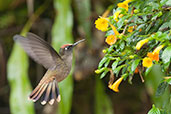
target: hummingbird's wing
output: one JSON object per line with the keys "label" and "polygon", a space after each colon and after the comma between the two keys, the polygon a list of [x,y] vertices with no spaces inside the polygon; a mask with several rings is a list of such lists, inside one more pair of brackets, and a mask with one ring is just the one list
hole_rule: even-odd
{"label": "hummingbird's wing", "polygon": [[51,68],[55,65],[60,66],[61,64],[65,64],[64,62],[58,53],[54,50],[52,46],[48,44],[48,43],[38,36],[32,33],[27,33],[27,34],[26,38],[20,35],[16,35],[14,36],[14,40],[20,44],[24,49],[30,57],[40,64],[41,64],[47,69]]}

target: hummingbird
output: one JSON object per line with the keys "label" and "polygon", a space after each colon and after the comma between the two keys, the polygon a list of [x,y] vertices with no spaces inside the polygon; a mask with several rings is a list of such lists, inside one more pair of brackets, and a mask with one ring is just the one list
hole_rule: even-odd
{"label": "hummingbird", "polygon": [[50,44],[38,36],[32,33],[27,33],[26,37],[20,35],[16,35],[13,37],[14,41],[15,41],[21,45],[21,46],[30,57],[36,62],[44,66],[47,70],[43,77],[40,81],[39,83],[29,96],[29,99],[35,102],[41,98],[41,104],[44,105],[48,102],[51,105],[53,105],[55,101],[60,102],[61,98],[59,92],[58,83],[66,78],[70,72],[72,65],[73,52],[73,48],[78,44],[84,41],[85,39],[80,40],[73,44],[66,44],[62,46],[61,47],[58,54],[55,50]]}

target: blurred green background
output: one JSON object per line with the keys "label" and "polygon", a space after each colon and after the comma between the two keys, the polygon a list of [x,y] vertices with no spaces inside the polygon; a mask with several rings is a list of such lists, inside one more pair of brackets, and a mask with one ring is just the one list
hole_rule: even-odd
{"label": "blurred green background", "polygon": [[[77,114],[144,114],[148,112],[154,101],[159,106],[161,105],[157,103],[164,98],[155,99],[154,94],[150,93],[155,91],[157,86],[162,79],[162,75],[159,66],[153,68],[154,71],[159,71],[155,75],[158,78],[154,78],[154,72],[148,75],[153,76],[149,79],[149,82],[143,83],[138,75],[134,77],[132,86],[125,81],[120,87],[120,93],[115,93],[107,87],[108,83],[109,77],[105,77],[102,81],[94,72],[97,67],[100,60],[103,56],[102,49],[107,46],[104,42],[104,33],[103,33],[94,28],[94,21],[107,9],[110,4],[116,5],[119,1],[115,0],[0,0],[0,113],[5,114]],[[33,103],[27,99],[28,96],[32,89],[36,87],[46,70],[42,66],[37,64],[27,56],[25,52],[16,44],[14,42],[12,38],[15,34],[20,34],[24,35],[29,31],[41,36],[45,40],[53,45],[56,50],[59,50],[60,46],[66,43],[71,43],[84,38],[86,39],[86,43],[77,46],[74,51],[74,59],[72,73],[63,81],[59,85],[62,98],[61,102],[52,106],[49,105],[43,106],[39,102]],[[150,83],[151,79],[155,83]]]}

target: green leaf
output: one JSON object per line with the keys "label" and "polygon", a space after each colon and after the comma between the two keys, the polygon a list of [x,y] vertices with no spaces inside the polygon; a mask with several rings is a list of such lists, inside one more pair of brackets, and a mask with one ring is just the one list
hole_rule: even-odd
{"label": "green leaf", "polygon": [[131,73],[135,73],[134,72],[138,65],[140,61],[140,59],[136,59],[135,62],[134,60],[131,66]]}
{"label": "green leaf", "polygon": [[122,41],[119,46],[121,52],[122,51],[123,51],[125,47],[125,43],[126,42]]}
{"label": "green leaf", "polygon": [[110,71],[107,69],[101,74],[100,79],[103,79],[101,78],[105,77],[105,75]]}
{"label": "green leaf", "polygon": [[119,60],[115,60],[117,61],[113,62],[112,67],[112,71],[114,71],[119,62]]}
{"label": "green leaf", "polygon": [[117,26],[118,28],[116,29],[119,29],[123,26],[124,22],[124,20],[128,17],[125,16],[121,18],[120,18],[118,22],[117,21]]}
{"label": "green leaf", "polygon": [[142,24],[140,25],[135,29],[138,30],[144,27],[145,25],[146,24]]}
{"label": "green leaf", "polygon": [[171,85],[171,78],[167,79],[166,78],[166,82],[170,85]]}
{"label": "green leaf", "polygon": [[161,6],[165,5],[165,3],[169,0],[161,0],[160,2]]}
{"label": "green leaf", "polygon": [[147,113],[149,114],[161,114],[159,109],[155,107],[154,103],[152,109]]}
{"label": "green leaf", "polygon": [[168,83],[167,82],[164,82],[160,83],[160,84],[157,89],[156,96],[157,97],[161,96],[165,91],[168,86]]}
{"label": "green leaf", "polygon": [[145,34],[147,34],[151,27],[152,27],[153,23],[150,23],[145,30]]}
{"label": "green leaf", "polygon": [[163,24],[162,25],[159,29],[160,31],[169,27],[169,22],[166,22]]}
{"label": "green leaf", "polygon": [[116,74],[116,78],[117,77],[120,71],[124,66],[125,68],[125,64],[120,66],[119,66],[116,68],[115,68],[113,72]]}
{"label": "green leaf", "polygon": [[153,16],[151,20],[153,21],[157,19],[158,16],[159,18],[162,14],[161,10],[160,12],[158,12]]}
{"label": "green leaf", "polygon": [[166,64],[170,62],[171,58],[171,46],[170,46],[166,48],[163,52],[161,57],[164,64]]}
{"label": "green leaf", "polygon": [[107,57],[103,57],[103,58],[100,62],[98,68],[99,70],[103,65],[108,59]]}
{"label": "green leaf", "polygon": [[171,0],[168,0],[166,3],[166,5],[171,6]]}
{"label": "green leaf", "polygon": [[107,67],[109,65],[110,61],[110,59],[108,59],[104,66]]}

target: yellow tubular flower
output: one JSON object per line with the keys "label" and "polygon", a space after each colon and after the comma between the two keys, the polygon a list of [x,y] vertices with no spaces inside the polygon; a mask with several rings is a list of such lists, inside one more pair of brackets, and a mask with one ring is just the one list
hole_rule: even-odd
{"label": "yellow tubular flower", "polygon": [[110,25],[115,35],[119,35],[119,33],[116,28],[116,27],[111,24]]}
{"label": "yellow tubular flower", "polygon": [[122,8],[126,9],[127,12],[128,10],[128,3],[126,2],[122,2],[124,3],[119,3],[116,5],[120,8]]}
{"label": "yellow tubular flower", "polygon": [[114,35],[110,35],[106,38],[105,42],[110,45],[112,45],[116,43],[117,39],[118,38]]}
{"label": "yellow tubular flower", "polygon": [[136,49],[139,50],[140,50],[143,45],[149,41],[148,39],[144,39],[144,40],[139,41],[136,46]]}
{"label": "yellow tubular flower", "polygon": [[103,31],[103,32],[108,30],[108,24],[109,26],[108,21],[106,18],[100,17],[102,18],[98,18],[95,22],[96,28],[99,30]]}
{"label": "yellow tubular flower", "polygon": [[102,15],[103,18],[106,18],[110,12],[111,11],[107,9]]}
{"label": "yellow tubular flower", "polygon": [[114,15],[114,19],[117,23],[119,21],[118,18],[121,11],[122,10],[119,10],[115,12]]}
{"label": "yellow tubular flower", "polygon": [[123,79],[123,77],[120,77],[120,78],[113,83],[113,84],[108,86],[109,88],[116,92],[119,92],[119,89],[118,88]]}
{"label": "yellow tubular flower", "polygon": [[159,54],[160,50],[165,46],[163,45],[161,45],[157,47],[153,52],[153,55],[154,53]]}
{"label": "yellow tubular flower", "polygon": [[143,63],[142,63],[144,67],[148,67],[147,68],[151,67],[153,63],[152,64],[152,59],[148,57],[146,57],[143,59]]}
{"label": "yellow tubular flower", "polygon": [[128,3],[132,1],[133,0],[125,0],[124,2],[128,4]]}

